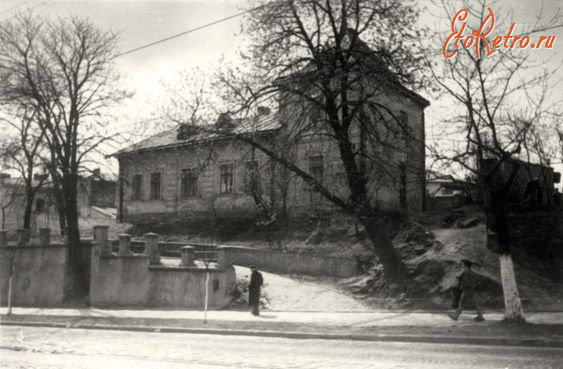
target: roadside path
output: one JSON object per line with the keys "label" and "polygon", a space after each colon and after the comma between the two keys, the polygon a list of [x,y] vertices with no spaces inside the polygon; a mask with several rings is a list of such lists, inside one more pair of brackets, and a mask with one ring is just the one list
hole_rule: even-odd
{"label": "roadside path", "polygon": [[132,368],[140,369],[171,368],[215,369],[222,368],[284,369],[437,369],[490,369],[494,368],[527,369],[533,368],[560,369],[563,358],[563,349],[540,347],[507,347],[495,346],[395,342],[363,342],[342,340],[336,341],[311,339],[306,341],[273,337],[252,337],[140,332],[108,331],[75,329],[20,327],[2,327],[3,331],[0,340],[0,368],[44,369],[81,368],[87,369]]}
{"label": "roadside path", "polygon": [[485,314],[486,321],[481,323],[473,321],[473,315],[463,314],[458,322],[450,320],[445,312],[379,311],[351,312],[329,312],[263,311],[259,317],[254,317],[247,311],[209,311],[206,323],[203,319],[203,312],[192,310],[125,310],[91,308],[67,309],[14,308],[12,316],[5,316],[6,308],[0,308],[0,326],[25,326],[157,332],[186,333],[318,339],[373,341],[451,343],[526,346],[563,347],[563,313],[528,313],[526,324],[512,324],[502,323],[503,314],[499,312]]}

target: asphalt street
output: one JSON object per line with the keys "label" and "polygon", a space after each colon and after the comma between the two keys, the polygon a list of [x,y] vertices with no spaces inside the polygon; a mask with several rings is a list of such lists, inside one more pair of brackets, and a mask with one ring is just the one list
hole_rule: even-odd
{"label": "asphalt street", "polygon": [[112,331],[51,328],[11,327],[2,326],[0,333],[0,368],[28,369],[67,368],[137,368],[193,368],[197,369],[220,368],[355,368],[399,368],[404,369],[449,368],[509,369],[526,368],[563,368],[563,349],[441,344],[313,340],[192,334]]}

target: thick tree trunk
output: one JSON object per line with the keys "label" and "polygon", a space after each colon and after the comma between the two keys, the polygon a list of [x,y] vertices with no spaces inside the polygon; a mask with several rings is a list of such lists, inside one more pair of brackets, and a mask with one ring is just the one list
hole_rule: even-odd
{"label": "thick tree trunk", "polygon": [[86,267],[82,254],[78,218],[78,211],[76,193],[76,182],[70,179],[65,182],[66,185],[64,193],[65,199],[65,216],[67,223],[67,242],[68,257],[66,267],[65,301],[73,303],[82,303],[89,293],[88,278]]}
{"label": "thick tree trunk", "polygon": [[405,266],[393,244],[393,243],[386,230],[381,223],[375,219],[372,218],[361,221],[373,246],[374,251],[383,267],[385,277],[394,282],[402,284],[406,278],[407,275]]}
{"label": "thick tree trunk", "polygon": [[507,254],[501,254],[499,256],[501,277],[503,290],[505,309],[505,320],[512,321],[524,321],[525,319],[518,291],[512,259],[511,255]]}
{"label": "thick tree trunk", "polygon": [[31,192],[32,191],[27,191],[26,197],[26,201],[24,210],[23,227],[24,229],[31,230],[31,216],[33,204],[34,196]]}
{"label": "thick tree trunk", "polygon": [[512,239],[508,207],[508,191],[506,188],[499,191],[491,193],[486,215],[487,221],[487,229],[488,241],[487,246],[494,252],[499,255],[501,278],[505,307],[505,319],[509,321],[524,321],[524,316],[519,296],[512,258]]}

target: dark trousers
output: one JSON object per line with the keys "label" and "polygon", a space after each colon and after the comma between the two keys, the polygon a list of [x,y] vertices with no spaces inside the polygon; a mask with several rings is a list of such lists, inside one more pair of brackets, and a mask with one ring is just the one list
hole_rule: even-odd
{"label": "dark trousers", "polygon": [[458,308],[462,293],[462,291],[460,288],[456,287],[452,292],[452,299],[453,297],[451,308]]}
{"label": "dark trousers", "polygon": [[462,291],[457,308],[453,315],[457,318],[459,317],[463,310],[467,308],[472,301],[475,306],[476,311],[478,316],[482,316],[482,313],[479,300],[475,293],[472,293],[468,291]]}
{"label": "dark trousers", "polygon": [[259,315],[260,294],[261,294],[260,288],[254,288],[249,291],[249,304],[252,308],[252,314],[255,315]]}

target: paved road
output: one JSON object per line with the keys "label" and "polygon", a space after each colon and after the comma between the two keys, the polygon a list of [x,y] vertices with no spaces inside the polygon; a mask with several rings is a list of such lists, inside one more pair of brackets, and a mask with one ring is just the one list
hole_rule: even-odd
{"label": "paved road", "polygon": [[137,369],[152,368],[191,368],[195,369],[240,368],[266,369],[291,368],[357,368],[435,369],[468,368],[476,369],[563,368],[563,349],[460,345],[314,340],[205,335],[88,330],[20,327],[0,327],[0,368],[28,369],[81,368],[133,368]]}

